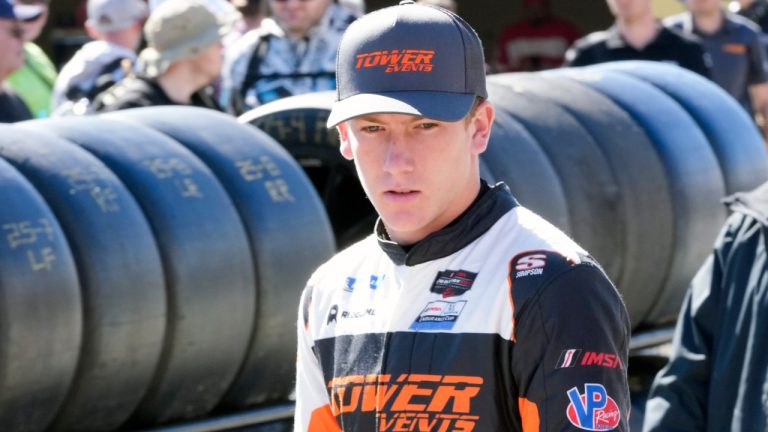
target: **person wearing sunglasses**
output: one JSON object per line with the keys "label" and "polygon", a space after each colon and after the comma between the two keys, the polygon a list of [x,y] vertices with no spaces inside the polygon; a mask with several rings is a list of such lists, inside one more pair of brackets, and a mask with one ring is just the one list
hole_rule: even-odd
{"label": "person wearing sunglasses", "polygon": [[263,104],[285,97],[304,93],[335,89],[336,50],[342,33],[356,17],[350,10],[331,0],[269,0],[270,16],[262,21],[260,27],[241,37],[227,52],[222,77],[221,103],[231,112],[238,115]]}
{"label": "person wearing sunglasses", "polygon": [[7,123],[24,120],[31,118],[31,114],[22,100],[5,81],[12,73],[23,65],[24,61],[23,41],[24,31],[18,21],[14,5],[10,0],[0,0],[0,123]]}
{"label": "person wearing sunglasses", "polygon": [[41,48],[33,42],[39,37],[47,21],[49,14],[48,0],[14,0],[17,10],[17,16],[24,31],[24,64],[7,79],[9,83],[24,101],[35,118],[44,118],[49,116],[51,108],[51,100],[53,87],[57,76],[57,70],[51,61]]}

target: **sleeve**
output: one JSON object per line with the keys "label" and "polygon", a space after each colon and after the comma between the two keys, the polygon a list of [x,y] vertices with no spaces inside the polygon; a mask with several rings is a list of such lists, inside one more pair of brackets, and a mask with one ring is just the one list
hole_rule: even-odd
{"label": "sleeve", "polygon": [[630,403],[626,368],[630,328],[628,314],[616,289],[597,265],[565,263],[566,269],[537,289],[531,290],[527,299],[525,286],[513,287],[513,301],[522,303],[521,309],[515,312],[515,339],[512,357],[512,373],[519,390],[518,405],[524,432],[579,429],[628,431]]}
{"label": "sleeve", "polygon": [[297,325],[297,339],[298,343],[297,352],[296,402],[294,418],[294,432],[327,432],[342,431],[331,411],[330,402],[321,368],[318,360],[314,353],[314,345],[310,330],[311,318],[312,289],[309,285],[304,291],[300,304]]}
{"label": "sleeve", "polygon": [[697,42],[692,41],[690,44],[690,54],[687,59],[685,64],[680,65],[711,80],[712,74],[712,66],[713,62],[709,53]]}
{"label": "sleeve", "polygon": [[668,363],[656,376],[649,395],[644,418],[643,431],[664,431],[673,428],[678,431],[698,431],[706,429],[706,412],[709,395],[709,380],[711,373],[711,360],[716,332],[716,327],[720,321],[720,299],[725,271],[724,265],[737,244],[737,234],[744,219],[741,215],[735,212],[715,243],[715,251],[705,262],[691,282],[678,318],[671,355]]}

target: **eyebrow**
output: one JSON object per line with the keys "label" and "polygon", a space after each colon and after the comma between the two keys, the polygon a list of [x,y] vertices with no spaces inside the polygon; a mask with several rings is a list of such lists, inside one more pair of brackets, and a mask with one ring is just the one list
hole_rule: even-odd
{"label": "eyebrow", "polygon": [[[356,120],[379,124],[384,124],[387,122],[380,121],[377,114],[367,115],[361,116],[356,118]],[[419,122],[428,118],[421,116],[410,116],[413,118],[408,122],[412,123]],[[388,114],[386,113],[380,113],[383,114]]]}

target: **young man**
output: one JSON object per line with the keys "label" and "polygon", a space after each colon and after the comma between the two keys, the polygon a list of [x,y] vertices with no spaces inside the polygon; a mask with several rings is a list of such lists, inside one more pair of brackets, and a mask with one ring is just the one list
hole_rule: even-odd
{"label": "young man", "polygon": [[271,16],[261,21],[260,27],[246,34],[228,49],[222,75],[221,103],[233,113],[239,115],[262,104],[293,95],[336,88],[334,78],[337,47],[342,34],[355,17],[349,10],[330,0],[268,0]]}
{"label": "young man", "polygon": [[405,1],[399,5],[375,11],[354,22],[341,39],[337,69],[338,97],[327,122],[339,130],[342,155],[354,161],[363,187],[380,216],[372,235],[335,256],[315,272],[302,295],[298,320],[296,431],[474,430],[478,431],[599,430],[628,430],[629,399],[626,371],[629,319],[619,294],[598,265],[581,247],[544,220],[518,204],[504,183],[491,187],[479,180],[478,156],[487,146],[495,109],[486,99],[483,50],[476,32],[460,18],[446,10]]}
{"label": "young man", "polygon": [[768,72],[765,49],[760,39],[761,30],[757,25],[745,18],[726,12],[721,5],[721,0],[684,0],[688,11],[665,19],[663,24],[673,27],[698,38],[712,60],[712,79],[739,102],[762,128],[764,137],[768,138]]}
{"label": "young man", "polygon": [[88,106],[98,94],[126,77],[131,71],[136,60],[136,51],[141,40],[142,26],[147,16],[147,6],[144,0],[88,0],[87,11],[88,18],[85,24],[86,31],[93,40],[85,44],[63,67],[54,87],[52,104],[55,115],[82,114],[89,112]]}
{"label": "young man", "polygon": [[765,251],[768,240],[768,182],[753,191],[738,194],[725,200],[732,213],[715,243],[713,252],[693,279],[679,315],[670,361],[656,377],[647,402],[643,430],[647,432],[680,431],[721,431],[740,432],[768,430],[768,317],[768,256]]}
{"label": "young man", "polygon": [[669,62],[690,70],[708,78],[711,76],[711,62],[703,47],[694,39],[675,30],[664,27],[653,13],[652,0],[607,0],[608,7],[615,18],[615,25],[604,31],[592,33],[576,41],[566,54],[566,66],[582,66],[612,61],[627,60],[644,60]]}
{"label": "young man", "polygon": [[0,123],[7,123],[31,119],[31,113],[23,101],[5,81],[8,77],[22,66],[24,62],[24,31],[17,19],[14,4],[9,0],[0,0]]}
{"label": "young man", "polygon": [[136,107],[164,105],[195,105],[218,109],[213,98],[201,100],[198,91],[210,85],[218,76],[222,63],[222,39],[224,31],[223,23],[199,0],[167,0],[152,11],[144,26],[144,32],[148,45],[139,55],[136,75],[128,77],[97,96],[94,102],[94,111],[112,111]]}

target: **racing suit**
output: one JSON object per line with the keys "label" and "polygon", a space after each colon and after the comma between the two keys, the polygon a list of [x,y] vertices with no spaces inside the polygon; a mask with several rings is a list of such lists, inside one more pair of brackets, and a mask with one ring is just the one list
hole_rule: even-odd
{"label": "racing suit", "polygon": [[627,311],[619,295],[596,262],[572,240],[538,216],[517,203],[503,182],[491,188],[484,184],[482,192],[466,212],[448,226],[406,249],[389,240],[380,220],[374,234],[338,254],[314,273],[302,295],[298,320],[296,431],[497,431],[628,430],[629,398],[626,369],[630,329]]}
{"label": "racing suit", "polygon": [[765,249],[768,244],[768,182],[754,191],[735,195],[726,201],[733,212],[716,241],[714,252],[706,261],[692,281],[679,316],[670,361],[656,377],[646,406],[643,431],[701,431],[764,432],[768,430],[768,291],[768,256]]}

